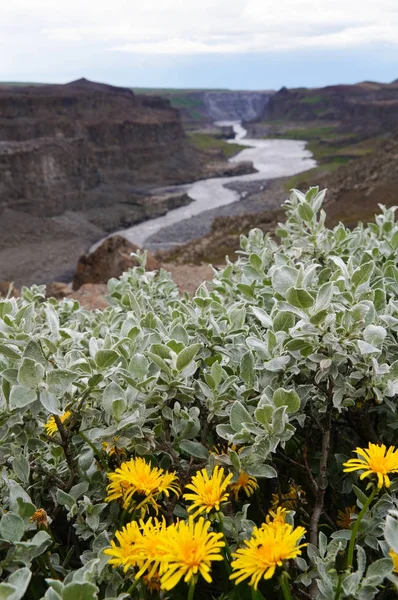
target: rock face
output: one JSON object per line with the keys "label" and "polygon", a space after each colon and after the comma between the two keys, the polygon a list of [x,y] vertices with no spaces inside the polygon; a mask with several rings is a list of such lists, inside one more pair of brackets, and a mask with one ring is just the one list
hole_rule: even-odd
{"label": "rock face", "polygon": [[383,84],[372,82],[365,82],[354,85],[337,85],[314,89],[299,88],[291,89],[282,88],[278,93],[274,94],[264,106],[260,120],[285,120],[297,122],[318,120],[329,122],[340,122],[344,129],[344,122],[350,123],[349,131],[357,130],[366,135],[372,135],[398,128],[398,80],[389,84]]}
{"label": "rock face", "polygon": [[83,79],[64,85],[10,88],[0,88],[0,209],[9,208],[34,215],[47,217],[60,214],[67,210],[79,211],[113,204],[115,200],[129,202],[139,184],[176,183],[192,179],[197,171],[195,151],[186,142],[178,111],[172,108],[167,100],[151,96],[135,96],[131,90],[90,82]]}
{"label": "rock face", "polygon": [[212,91],[210,92],[204,92],[204,101],[206,113],[213,120],[234,120],[251,121],[256,119],[263,113],[268,102],[273,94],[273,92],[228,91]]}
{"label": "rock face", "polygon": [[[107,283],[108,279],[120,277],[122,273],[131,268],[138,265],[137,260],[130,255],[140,249],[136,245],[131,243],[121,236],[115,235],[105,240],[93,253],[84,255],[80,257],[73,280],[73,289],[76,290],[85,284]],[[153,256],[148,253],[146,266],[148,270],[156,270],[161,267]]]}

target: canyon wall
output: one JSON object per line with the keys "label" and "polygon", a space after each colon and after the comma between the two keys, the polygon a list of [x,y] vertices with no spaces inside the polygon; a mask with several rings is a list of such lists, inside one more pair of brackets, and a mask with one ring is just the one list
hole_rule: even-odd
{"label": "canyon wall", "polygon": [[172,108],[166,99],[150,96],[136,96],[131,90],[90,82],[84,79],[64,85],[5,88],[0,89],[0,209],[11,208],[39,216],[52,216],[68,210],[84,210],[118,201],[128,201],[140,185],[172,183],[182,183],[195,177],[198,171],[197,156],[186,140],[178,110]]}
{"label": "canyon wall", "polygon": [[315,89],[308,89],[304,88],[290,89],[283,88],[271,97],[265,105],[259,120],[274,120],[298,122],[303,121],[322,121],[348,123],[351,131],[355,130],[367,135],[375,135],[398,128],[398,80],[388,84],[384,84],[373,82],[364,82],[354,85],[338,85]]}
{"label": "canyon wall", "polygon": [[204,92],[204,102],[206,113],[211,120],[231,120],[252,121],[257,119],[264,111],[269,100],[273,94],[272,92],[240,91],[212,91],[210,92]]}

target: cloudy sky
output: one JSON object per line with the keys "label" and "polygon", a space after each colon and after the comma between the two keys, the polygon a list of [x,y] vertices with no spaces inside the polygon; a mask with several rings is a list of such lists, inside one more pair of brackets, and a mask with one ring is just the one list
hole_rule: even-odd
{"label": "cloudy sky", "polygon": [[0,0],[0,81],[66,82],[83,76],[92,79],[120,85],[147,87],[208,87],[242,89],[278,89],[282,86],[313,86],[369,80],[388,81],[398,78],[398,0]]}

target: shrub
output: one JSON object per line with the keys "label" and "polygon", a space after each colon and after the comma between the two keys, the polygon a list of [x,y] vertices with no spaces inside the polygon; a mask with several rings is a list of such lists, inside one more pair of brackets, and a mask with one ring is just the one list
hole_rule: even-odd
{"label": "shrub", "polygon": [[108,282],[111,306],[100,313],[83,310],[74,300],[45,300],[44,287],[23,288],[21,298],[0,301],[0,406],[1,504],[0,539],[1,597],[56,600],[110,598],[192,598],[195,592],[206,598],[353,598],[361,600],[396,597],[398,554],[398,459],[393,447],[397,429],[398,357],[398,231],[393,209],[382,208],[374,223],[348,230],[341,224],[332,230],[325,228],[324,193],[313,187],[305,196],[296,190],[286,204],[287,220],[276,229],[281,243],[257,229],[242,237],[239,260],[216,272],[210,285],[201,285],[193,298],[181,298],[167,271],[146,273],[142,265]]}

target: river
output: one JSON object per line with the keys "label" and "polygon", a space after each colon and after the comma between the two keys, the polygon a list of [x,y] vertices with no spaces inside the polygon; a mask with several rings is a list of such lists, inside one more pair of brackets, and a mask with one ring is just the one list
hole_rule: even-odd
{"label": "river", "polygon": [[[187,220],[196,215],[240,200],[243,195],[234,190],[226,188],[225,184],[236,182],[250,182],[266,180],[293,175],[313,168],[316,164],[304,141],[273,139],[256,139],[246,138],[247,130],[238,122],[222,121],[215,125],[232,126],[236,136],[229,142],[249,146],[233,157],[230,162],[251,161],[258,172],[252,174],[236,176],[206,179],[190,184],[173,187],[174,191],[185,191],[193,201],[188,205],[169,211],[166,215],[143,222],[119,232],[126,238],[140,247],[154,249],[157,244],[146,244],[154,234],[178,222]],[[176,245],[175,241],[170,240],[169,247]],[[166,248],[164,242],[161,248]]]}

